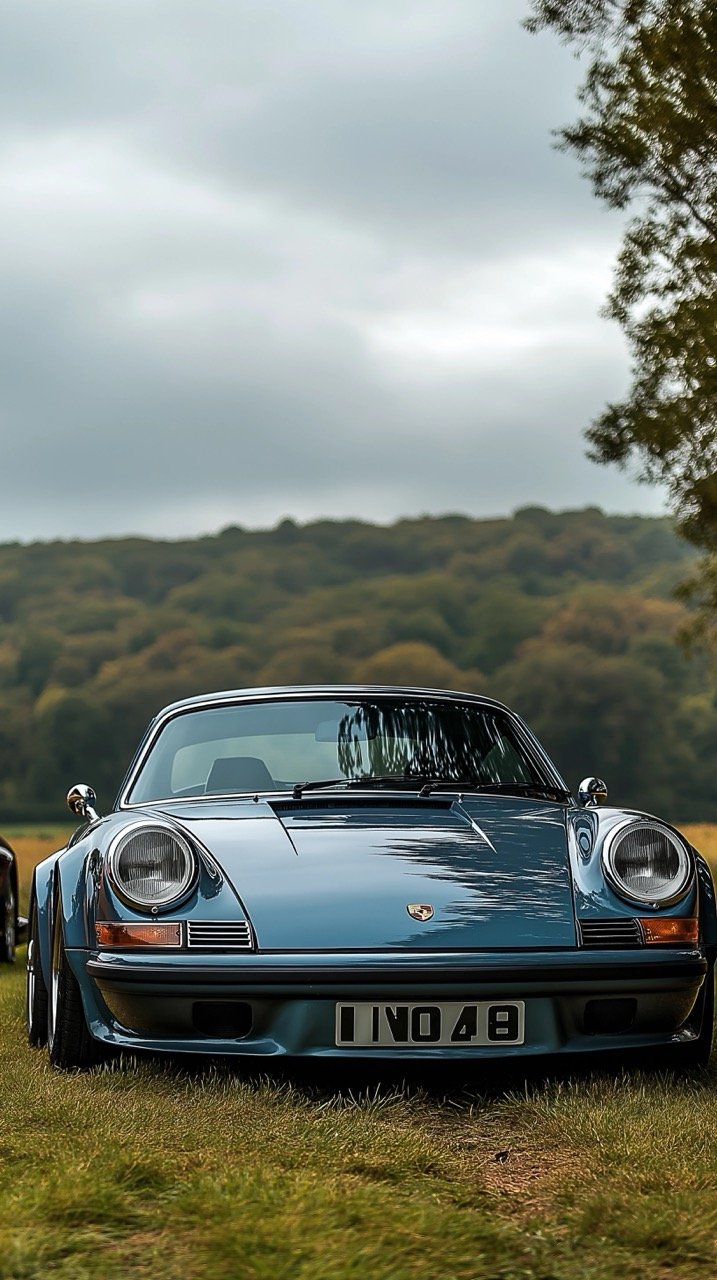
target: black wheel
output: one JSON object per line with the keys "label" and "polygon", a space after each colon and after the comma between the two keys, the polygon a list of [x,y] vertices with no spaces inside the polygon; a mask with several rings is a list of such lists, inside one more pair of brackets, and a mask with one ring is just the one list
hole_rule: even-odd
{"label": "black wheel", "polygon": [[64,942],[61,905],[57,902],[53,927],[47,1038],[50,1061],[54,1067],[65,1070],[83,1070],[89,1068],[98,1058],[96,1043],[90,1035],[84,1015],[79,986],[68,962]]}
{"label": "black wheel", "polygon": [[39,928],[37,905],[33,900],[30,915],[27,960],[26,987],[26,1023],[29,1043],[36,1047],[43,1047],[47,1042],[48,1008],[48,991],[41,971],[39,945]]}
{"label": "black wheel", "polygon": [[15,959],[17,924],[17,903],[14,883],[11,874],[9,874],[4,896],[0,902],[0,962],[13,963]]}

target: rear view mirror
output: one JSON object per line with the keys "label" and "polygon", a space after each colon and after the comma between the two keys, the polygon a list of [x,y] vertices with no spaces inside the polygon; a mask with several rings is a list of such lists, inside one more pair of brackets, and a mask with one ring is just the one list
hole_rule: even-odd
{"label": "rear view mirror", "polygon": [[95,808],[97,802],[96,795],[92,787],[85,784],[79,783],[72,787],[67,795],[67,803],[70,810],[75,816],[95,822],[99,817]]}
{"label": "rear view mirror", "polygon": [[606,804],[608,797],[608,793],[606,783],[597,777],[588,777],[581,782],[578,791],[578,797],[581,804],[585,807],[594,807]]}

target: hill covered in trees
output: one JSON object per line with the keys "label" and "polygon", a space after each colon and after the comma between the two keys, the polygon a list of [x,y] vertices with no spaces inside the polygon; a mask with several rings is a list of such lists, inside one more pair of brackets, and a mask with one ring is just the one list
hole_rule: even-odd
{"label": "hill covered in trees", "polygon": [[713,775],[717,751],[716,686],[703,663],[686,660],[674,639],[687,614],[672,592],[689,570],[693,553],[673,535],[669,520],[605,516],[595,509],[557,514],[531,507],[507,519],[423,518],[380,527],[353,521],[320,521],[301,527],[288,520],[269,532],[229,528],[217,536],[176,543],[140,539],[0,546],[0,821],[63,814],[64,793],[73,781],[89,781],[97,788],[101,809],[109,806],[142,730],[153,713],[171,699],[206,690],[289,683],[356,681],[416,683],[483,692],[507,701],[528,719],[573,787],[588,772],[605,776],[613,801],[653,809],[676,821],[717,820]]}

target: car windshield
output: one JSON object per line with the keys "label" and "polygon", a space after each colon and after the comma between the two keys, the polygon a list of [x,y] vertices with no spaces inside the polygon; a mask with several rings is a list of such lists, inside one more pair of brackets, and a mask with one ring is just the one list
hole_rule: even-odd
{"label": "car windshield", "polygon": [[529,753],[513,720],[499,709],[477,703],[395,696],[339,700],[321,699],[267,700],[193,709],[176,714],[160,730],[134,781],[127,800],[134,805],[162,799],[290,790],[321,782],[350,785],[377,781],[407,785],[424,782],[527,787],[555,785]]}

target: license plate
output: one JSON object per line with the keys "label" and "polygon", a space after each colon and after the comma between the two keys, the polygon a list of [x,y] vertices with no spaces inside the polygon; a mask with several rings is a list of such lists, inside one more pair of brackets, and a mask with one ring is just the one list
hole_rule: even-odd
{"label": "license plate", "polygon": [[524,1001],[463,1003],[459,1002],[443,1002],[436,1004],[412,1004],[337,1003],[336,1008],[336,1046],[341,1047],[448,1047],[518,1045],[524,1043]]}

